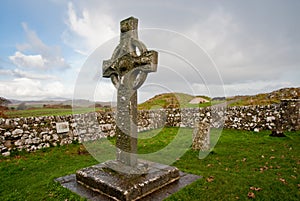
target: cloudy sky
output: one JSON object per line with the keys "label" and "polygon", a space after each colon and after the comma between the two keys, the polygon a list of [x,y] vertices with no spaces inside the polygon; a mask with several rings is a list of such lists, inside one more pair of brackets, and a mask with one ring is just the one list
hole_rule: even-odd
{"label": "cloudy sky", "polygon": [[128,17],[133,16],[138,18],[140,31],[139,39],[144,42],[149,49],[153,49],[159,52],[159,64],[157,72],[149,74],[147,80],[140,93],[140,101],[151,97],[157,93],[164,92],[184,92],[196,95],[225,96],[266,92],[285,87],[300,87],[300,23],[300,1],[295,0],[279,1],[275,0],[237,1],[202,1],[156,0],[146,1],[118,0],[114,1],[94,0],[81,1],[47,0],[42,1],[30,0],[1,0],[0,15],[1,30],[0,35],[0,95],[9,99],[36,100],[48,98],[73,97],[108,101],[115,97],[116,92],[110,80],[101,78],[102,72],[101,68],[103,59],[109,59],[115,46],[118,44],[119,22]]}

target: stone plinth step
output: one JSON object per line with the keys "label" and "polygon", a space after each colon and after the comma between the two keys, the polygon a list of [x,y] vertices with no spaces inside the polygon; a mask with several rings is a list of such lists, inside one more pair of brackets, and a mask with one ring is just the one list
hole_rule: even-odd
{"label": "stone plinth step", "polygon": [[147,161],[143,161],[139,163],[144,165],[141,166],[147,166],[147,173],[139,174],[129,174],[123,171],[120,172],[110,168],[106,165],[111,163],[103,163],[95,165],[90,167],[84,168],[76,172],[76,178],[78,183],[94,191],[98,192],[107,196],[115,200],[126,201],[136,200],[141,198],[163,187],[180,179],[180,175],[179,170],[175,167],[165,165]]}

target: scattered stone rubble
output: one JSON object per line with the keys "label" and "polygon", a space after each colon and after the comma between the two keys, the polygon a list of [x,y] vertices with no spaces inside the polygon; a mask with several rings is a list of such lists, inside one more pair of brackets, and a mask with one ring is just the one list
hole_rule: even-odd
{"label": "scattered stone rubble", "polygon": [[[288,100],[282,100],[281,104],[277,104],[262,106],[220,107],[192,108],[184,109],[165,109],[146,111],[139,111],[138,116],[138,131],[144,131],[167,126],[189,127],[193,128],[196,127],[195,122],[210,122],[210,127],[235,129],[244,130],[251,130],[257,132],[261,130],[300,130],[300,99],[290,99]],[[73,142],[83,142],[100,139],[109,136],[114,136],[115,124],[115,115],[112,111],[107,113],[92,113],[61,116],[49,116],[6,119],[0,118],[0,151],[2,155],[8,156],[12,150],[25,150],[29,152],[48,147],[69,144]],[[68,122],[69,130],[67,133],[57,133],[56,126],[56,122]]]}

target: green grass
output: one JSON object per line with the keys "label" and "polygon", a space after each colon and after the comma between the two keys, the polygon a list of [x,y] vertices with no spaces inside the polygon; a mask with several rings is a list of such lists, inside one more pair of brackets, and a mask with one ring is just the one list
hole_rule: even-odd
{"label": "green grass", "polygon": [[70,200],[79,200],[80,197],[72,194],[66,189],[62,188],[53,181],[54,179],[64,175],[73,173],[80,168],[97,163],[90,155],[78,154],[80,149],[80,145],[69,145],[55,148],[50,148],[34,153],[22,153],[13,157],[5,158],[1,158],[0,167],[0,200],[64,200],[67,198]]}
{"label": "green grass", "polygon": [[[300,166],[300,132],[286,132],[287,138],[277,138],[269,137],[270,131],[266,131],[258,133],[246,131],[228,130],[224,130],[219,141],[212,152],[206,158],[201,160],[198,158],[199,152],[188,149],[186,153],[173,164],[181,170],[187,172],[203,176],[203,178],[195,182],[169,197],[167,200],[248,200],[247,195],[250,192],[254,192],[256,200],[300,200],[300,194],[299,188],[300,180],[299,170]],[[6,158],[0,156],[0,200],[79,200],[82,199],[53,181],[55,178],[74,173],[77,169],[98,163],[95,159],[85,152],[81,145],[72,145],[50,148],[32,153],[17,153],[17,155]],[[179,128],[164,128],[160,132],[156,130],[147,132],[140,133],[139,148],[139,153],[143,154],[155,152],[162,150],[171,141],[186,142],[192,132],[192,129],[181,129],[178,135]],[[250,186],[263,189],[259,191],[250,190]],[[111,138],[108,144],[110,146],[114,143],[115,139]]]}
{"label": "green grass", "polygon": [[95,111],[95,108],[75,108],[74,111],[72,109],[56,108],[58,109],[46,108],[35,108],[37,109],[19,110],[13,110],[5,111],[5,115],[9,118],[27,117],[31,117],[31,116],[35,117],[40,116],[60,116],[73,114],[73,112],[76,114],[86,113]]}
{"label": "green grass", "polygon": [[[300,149],[299,145],[300,139],[300,132],[287,133],[288,138],[277,138],[269,137],[270,131],[258,133],[233,130],[225,130],[222,135],[217,145],[213,151],[209,156],[202,160],[197,159],[198,152],[190,150],[178,161],[174,165],[184,171],[195,174],[202,175],[204,179],[199,180],[183,190],[169,198],[169,200],[246,200],[249,192],[253,192],[257,200],[300,200],[299,186],[300,182],[299,174],[300,160]],[[253,187],[261,188],[261,191],[254,191],[249,189]],[[211,182],[209,178],[214,178]]]}

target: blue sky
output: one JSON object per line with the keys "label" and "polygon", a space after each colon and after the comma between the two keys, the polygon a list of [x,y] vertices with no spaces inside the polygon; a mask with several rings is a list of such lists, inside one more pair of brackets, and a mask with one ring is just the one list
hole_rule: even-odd
{"label": "blue sky", "polygon": [[[285,87],[299,87],[300,43],[300,29],[299,18],[300,2],[295,0],[281,1],[236,1],[232,0],[226,1],[160,1],[156,0],[150,1],[113,1],[93,0],[81,1],[47,0],[42,1],[32,0],[2,0],[0,10],[0,22],[1,26],[0,39],[0,95],[9,99],[32,100],[63,97],[72,98],[78,81],[78,76],[82,76],[82,71],[93,72],[82,68],[88,68],[84,63],[91,58],[97,47],[100,53],[111,38],[111,47],[116,46],[119,32],[119,22],[132,15],[140,19],[139,26],[141,30],[146,30],[140,34],[140,40],[147,42],[146,45],[155,49],[162,49],[174,52],[177,47],[181,50],[186,50],[180,55],[194,62],[195,68],[202,74],[198,79],[193,77],[192,71],[188,71],[182,62],[162,51],[157,74],[148,75],[149,81],[141,90],[140,101],[153,96],[157,93],[175,91],[216,96],[225,95],[252,94],[266,92]],[[115,95],[115,90],[110,81],[99,78],[96,82],[97,87],[91,94],[86,96],[76,94],[76,98],[83,98],[110,101]],[[209,54],[217,69],[213,72],[203,72],[214,67],[213,63],[205,69],[200,67],[205,61],[192,59]],[[168,38],[162,37],[166,30],[176,34]],[[151,37],[147,37],[147,28],[156,28]],[[108,48],[102,54],[106,56],[112,54],[112,49]],[[167,45],[179,35],[184,36],[178,38],[172,47]],[[98,65],[100,70],[103,56],[99,55]],[[190,40],[199,47],[191,45],[187,47]],[[212,82],[217,77],[221,77],[218,82]],[[175,72],[174,76],[170,73],[170,69]]]}

